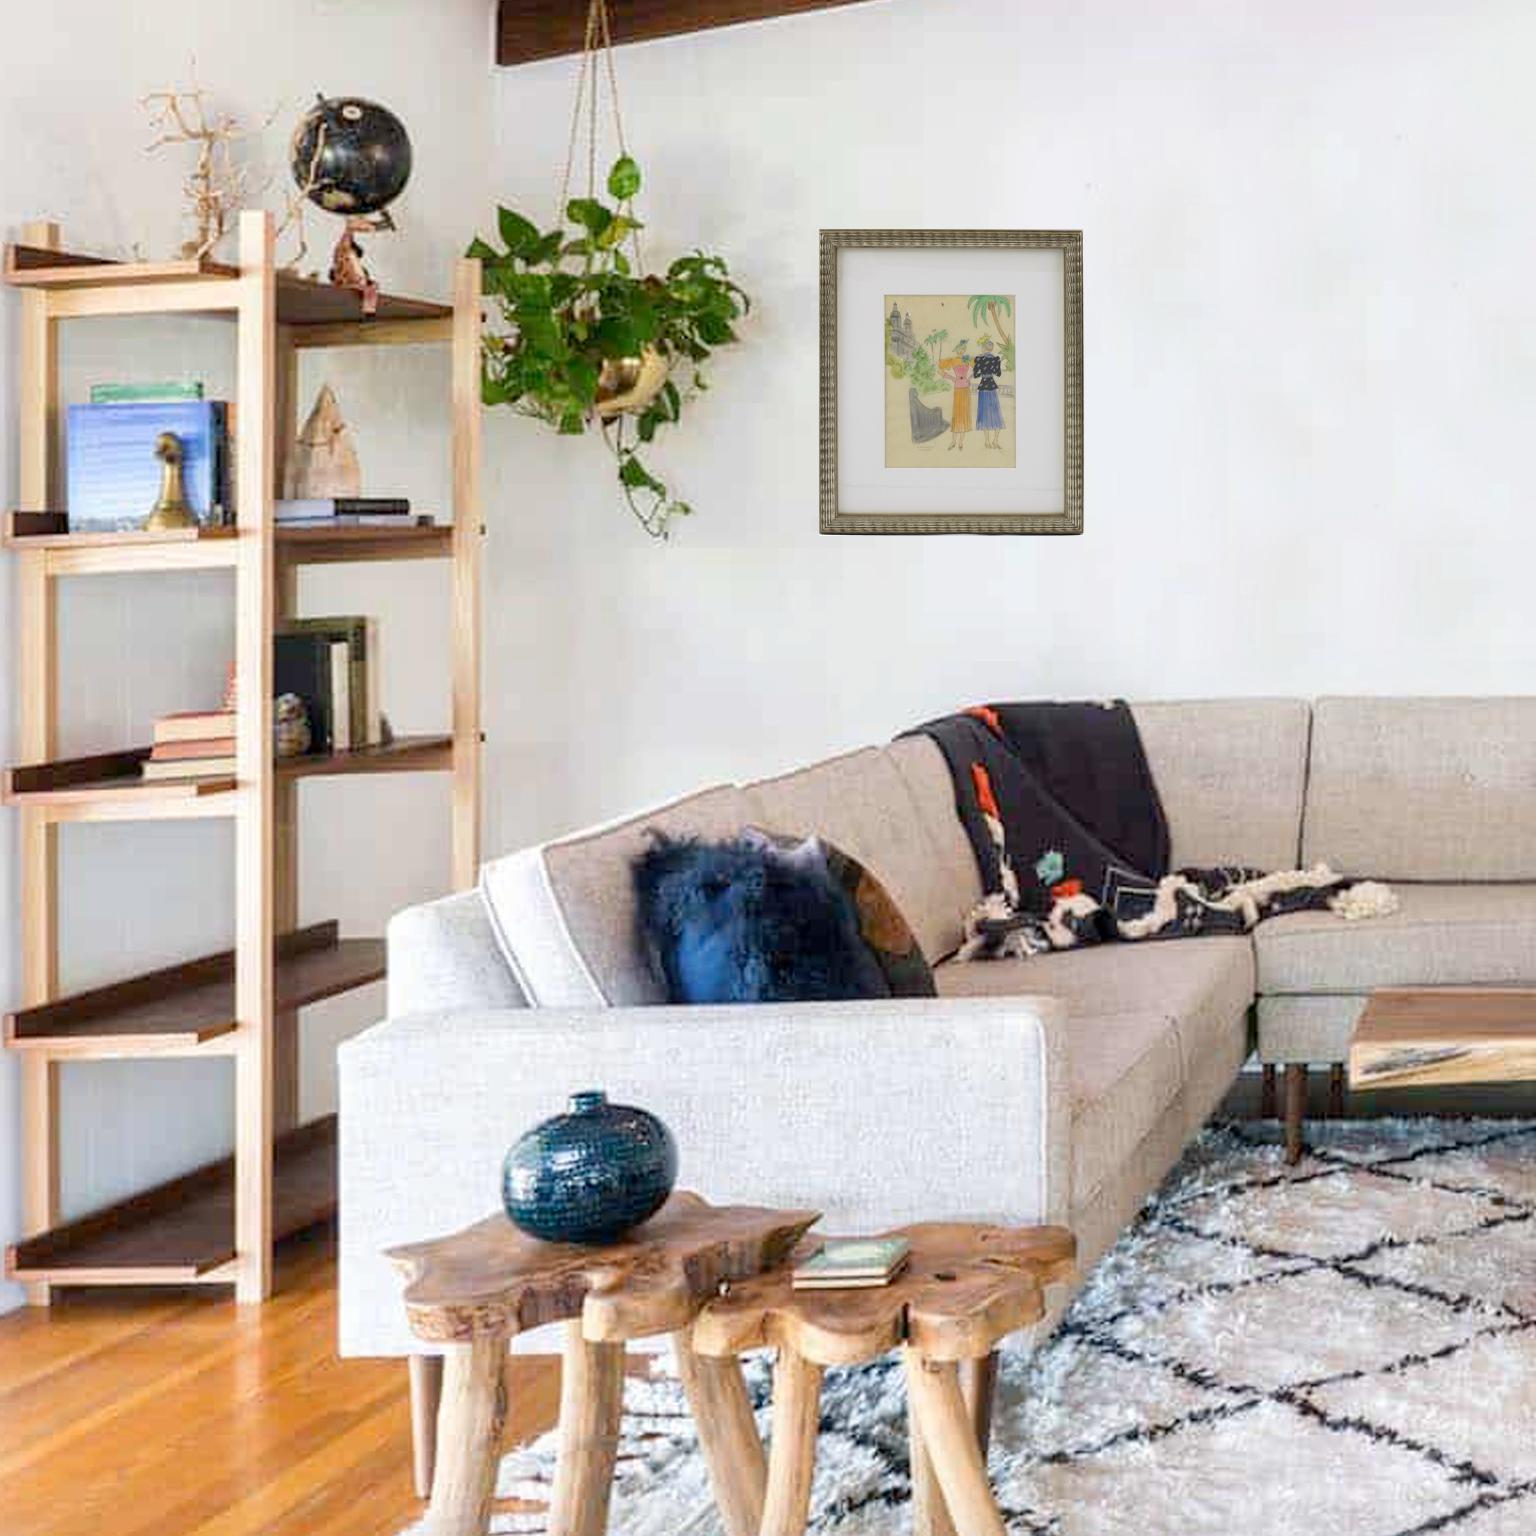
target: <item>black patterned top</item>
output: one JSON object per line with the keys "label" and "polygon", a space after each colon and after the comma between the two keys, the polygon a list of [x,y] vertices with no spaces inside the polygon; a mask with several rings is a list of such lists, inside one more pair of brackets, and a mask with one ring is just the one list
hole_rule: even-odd
{"label": "black patterned top", "polygon": [[977,355],[974,361],[974,373],[979,383],[977,387],[981,390],[994,390],[998,388],[997,380],[1002,371],[1002,358],[993,352]]}

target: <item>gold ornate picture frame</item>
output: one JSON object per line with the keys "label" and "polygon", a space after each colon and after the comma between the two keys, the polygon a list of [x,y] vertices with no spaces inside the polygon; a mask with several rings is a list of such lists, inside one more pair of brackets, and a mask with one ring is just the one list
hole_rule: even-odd
{"label": "gold ornate picture frame", "polygon": [[1081,231],[822,229],[820,247],[820,529],[827,534],[1077,534],[1083,530],[1083,312]]}

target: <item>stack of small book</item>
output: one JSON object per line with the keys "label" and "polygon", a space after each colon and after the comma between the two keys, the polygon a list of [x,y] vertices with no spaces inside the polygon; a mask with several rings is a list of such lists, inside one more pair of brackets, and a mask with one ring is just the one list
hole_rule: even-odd
{"label": "stack of small book", "polygon": [[430,516],[411,517],[411,503],[407,498],[343,497],[322,497],[278,500],[274,504],[274,521],[279,528],[317,528],[351,526],[407,527],[431,524]]}
{"label": "stack of small book", "polygon": [[235,713],[231,707],[218,710],[171,714],[156,720],[150,757],[142,764],[143,779],[152,781],[207,777],[229,777],[236,773]]}
{"label": "stack of small book", "polygon": [[907,1265],[910,1255],[910,1244],[905,1237],[827,1241],[814,1255],[797,1264],[791,1274],[792,1289],[848,1289],[881,1287],[889,1284]]}

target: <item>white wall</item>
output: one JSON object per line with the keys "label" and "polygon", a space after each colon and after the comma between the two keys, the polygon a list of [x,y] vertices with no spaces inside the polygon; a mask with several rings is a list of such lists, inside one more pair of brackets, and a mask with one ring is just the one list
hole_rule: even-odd
{"label": "white wall", "polygon": [[[317,91],[371,95],[397,110],[413,135],[416,174],[395,210],[401,233],[374,242],[374,269],[388,287],[445,296],[453,260],[479,219],[487,184],[490,82],[489,0],[274,0],[262,6],[85,0],[64,8],[0,0],[11,62],[0,78],[0,227],[11,238],[28,218],[55,218],[78,249],[168,255],[186,233],[177,223],[184,152],[142,153],[150,137],[138,97],[197,73],[216,101],[257,124],[278,107],[275,125],[247,150],[269,207],[287,196],[286,135]],[[62,750],[88,752],[141,741],[158,712],[216,704],[232,642],[232,587],[226,574],[81,579],[64,583]],[[221,946],[231,939],[233,856],[226,825],[69,826],[62,833],[61,924],[64,985],[87,985]],[[63,1070],[63,1202],[70,1215],[219,1154],[230,1145],[231,1093],[223,1063],[73,1064]],[[439,778],[309,783],[302,790],[303,922],[338,916],[345,932],[379,932],[390,911],[447,886],[447,798]],[[449,485],[445,358],[423,351],[405,368],[385,357],[306,359],[303,396],[330,377],[356,430],[368,489],[411,494],[421,506],[445,508]],[[377,612],[383,621],[385,707],[399,730],[447,728],[448,592],[445,568],[317,569],[301,579],[304,612]],[[81,399],[95,379],[200,375],[216,395],[233,391],[233,337],[224,321],[90,322],[65,327],[62,375],[65,400]],[[306,1117],[332,1107],[335,1037],[379,1013],[380,988],[305,1014],[302,1107]],[[15,498],[17,301],[8,294],[0,303],[0,479],[7,506]],[[19,1232],[15,1063],[0,1059],[0,1243]],[[6,812],[0,830],[0,1006],[17,1001],[15,816]],[[0,756],[13,761],[13,581],[0,581]],[[313,217],[310,264],[324,265],[335,222]]]}
{"label": "white wall", "polygon": [[[756,773],[888,734],[927,715],[986,697],[1531,690],[1532,420],[1536,413],[1536,209],[1520,178],[1536,147],[1527,64],[1536,49],[1536,10],[1511,0],[1456,7],[1402,0],[1268,0],[1148,5],[1139,0],[894,0],[620,50],[626,130],[650,181],[643,199],[651,252],[667,256],[695,240],[725,252],[759,304],[744,345],[720,356],[715,388],[656,457],[699,512],[663,549],[627,525],[600,449],[512,419],[486,433],[506,490],[492,523],[509,548],[493,568],[487,652],[503,670],[491,696],[490,847],[505,846],[718,777]],[[828,538],[817,533],[817,232],[820,227],[1081,227],[1085,233],[1086,533],[1078,539]],[[548,211],[568,119],[571,67],[553,62],[498,73],[499,196]]]}

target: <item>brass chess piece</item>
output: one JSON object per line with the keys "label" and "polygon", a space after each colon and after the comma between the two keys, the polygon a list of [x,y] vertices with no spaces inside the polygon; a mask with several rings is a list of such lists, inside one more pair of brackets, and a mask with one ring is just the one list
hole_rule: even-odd
{"label": "brass chess piece", "polygon": [[186,499],[183,481],[184,446],[178,434],[163,431],[157,438],[154,453],[163,466],[159,499],[143,524],[147,531],[162,531],[198,527],[198,519]]}

